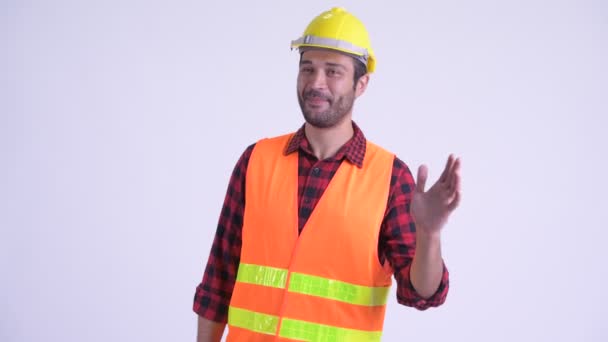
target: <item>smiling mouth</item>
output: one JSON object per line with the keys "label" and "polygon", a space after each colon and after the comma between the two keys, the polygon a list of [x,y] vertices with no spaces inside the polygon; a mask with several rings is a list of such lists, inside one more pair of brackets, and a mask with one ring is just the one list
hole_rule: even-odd
{"label": "smiling mouth", "polygon": [[311,97],[307,98],[307,101],[314,103],[315,103],[327,102],[327,99],[319,97]]}
{"label": "smiling mouth", "polygon": [[323,104],[325,103],[329,103],[329,101],[327,98],[319,96],[307,96],[305,99],[305,101],[309,104],[314,106],[318,106]]}

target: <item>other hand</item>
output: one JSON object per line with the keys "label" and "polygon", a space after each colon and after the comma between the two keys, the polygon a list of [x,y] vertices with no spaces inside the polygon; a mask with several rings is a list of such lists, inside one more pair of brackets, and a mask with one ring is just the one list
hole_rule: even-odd
{"label": "other hand", "polygon": [[449,216],[459,204],[461,199],[460,186],[460,159],[450,154],[445,167],[441,176],[432,187],[425,191],[425,185],[428,175],[428,170],[425,164],[420,166],[418,170],[416,187],[412,197],[411,212],[417,227],[418,233],[438,234],[447,221]]}

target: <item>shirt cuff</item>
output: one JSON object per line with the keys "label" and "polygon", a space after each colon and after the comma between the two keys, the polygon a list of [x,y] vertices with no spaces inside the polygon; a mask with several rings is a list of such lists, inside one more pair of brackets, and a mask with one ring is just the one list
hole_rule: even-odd
{"label": "shirt cuff", "polygon": [[192,308],[195,313],[204,318],[219,323],[227,323],[228,310],[228,306],[222,296],[210,292],[205,290],[202,285],[197,285]]}
{"label": "shirt cuff", "polygon": [[406,306],[413,307],[419,310],[425,310],[432,307],[437,307],[443,304],[446,300],[449,289],[449,273],[444,262],[443,267],[443,275],[439,286],[435,293],[430,297],[425,299],[419,295],[412,284],[410,274],[411,264],[405,267],[398,273],[397,282],[397,302]]}

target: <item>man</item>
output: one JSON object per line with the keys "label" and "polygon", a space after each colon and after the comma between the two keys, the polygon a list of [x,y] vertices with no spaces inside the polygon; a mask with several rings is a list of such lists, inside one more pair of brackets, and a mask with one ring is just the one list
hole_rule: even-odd
{"label": "man", "polygon": [[416,186],[407,166],[393,154],[367,140],[352,118],[354,100],[365,92],[376,62],[365,26],[356,18],[342,8],[334,8],[317,16],[307,27],[303,37],[291,43],[301,51],[296,93],[306,123],[295,133],[258,141],[246,149],[234,169],[204,276],[196,291],[193,310],[198,314],[198,341],[219,341],[228,323],[228,341],[265,341],[288,340],[313,341],[380,341],[388,292],[393,278],[397,281],[397,302],[422,310],[443,304],[448,291],[448,273],[441,256],[440,231],[460,200],[460,160],[451,155],[439,180],[425,192],[426,166],[419,167]]}

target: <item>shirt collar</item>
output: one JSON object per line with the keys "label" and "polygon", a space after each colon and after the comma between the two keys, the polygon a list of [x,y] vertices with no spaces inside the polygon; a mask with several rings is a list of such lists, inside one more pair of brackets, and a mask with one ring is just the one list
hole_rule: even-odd
{"label": "shirt collar", "polygon": [[[338,151],[331,159],[336,160],[341,160],[345,158],[350,162],[360,168],[362,167],[366,149],[366,139],[363,133],[356,123],[352,120],[353,130],[353,135]],[[304,125],[302,125],[295,133],[289,141],[285,151],[285,155],[292,153],[298,150],[300,150],[311,155],[313,154],[310,144],[305,134]]]}

